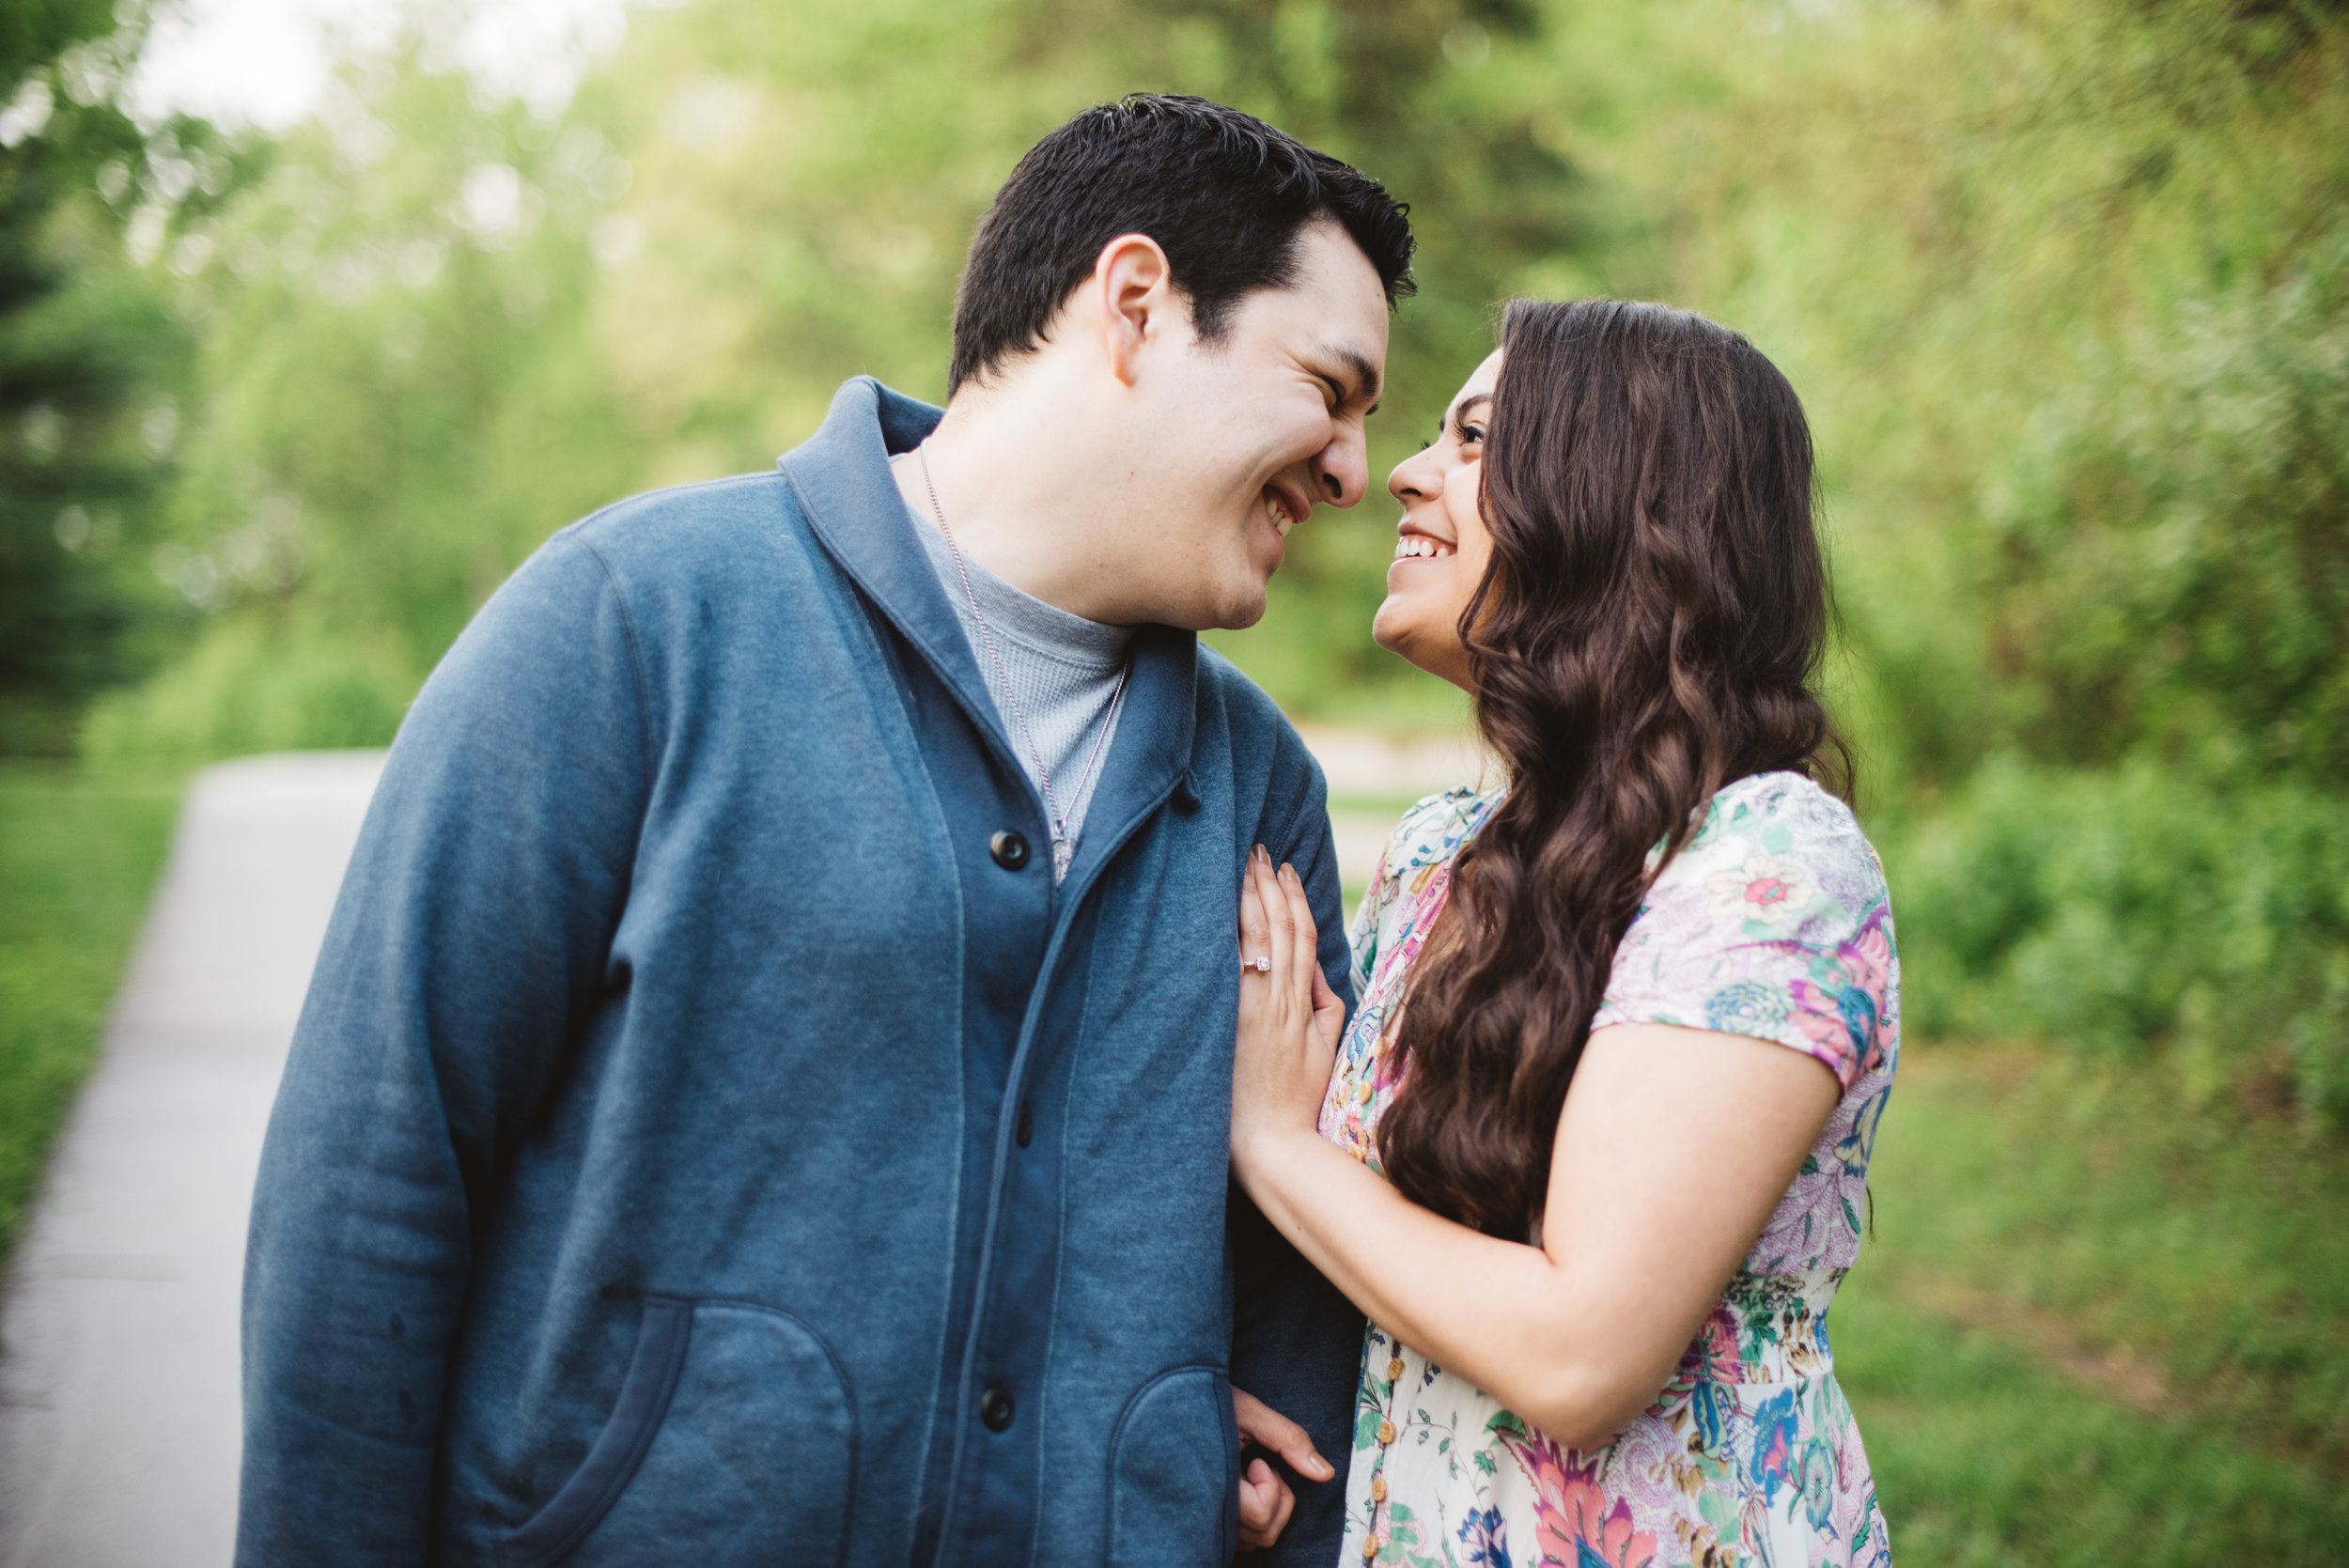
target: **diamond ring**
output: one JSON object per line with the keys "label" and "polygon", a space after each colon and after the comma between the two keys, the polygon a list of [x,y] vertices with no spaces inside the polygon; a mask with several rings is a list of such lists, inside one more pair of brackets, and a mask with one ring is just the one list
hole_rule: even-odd
{"label": "diamond ring", "polygon": [[1261,974],[1268,974],[1271,968],[1271,959],[1268,955],[1252,958],[1244,958],[1242,964],[1243,970],[1252,970]]}

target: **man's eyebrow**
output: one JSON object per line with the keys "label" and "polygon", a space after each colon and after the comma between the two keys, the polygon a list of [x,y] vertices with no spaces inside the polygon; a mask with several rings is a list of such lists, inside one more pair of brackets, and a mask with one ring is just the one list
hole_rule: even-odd
{"label": "man's eyebrow", "polygon": [[1358,399],[1368,400],[1370,407],[1368,412],[1376,412],[1381,387],[1380,370],[1369,358],[1357,349],[1345,346],[1324,345],[1322,351],[1328,358],[1340,363],[1349,374],[1353,384],[1350,390],[1336,378],[1323,372],[1322,377],[1331,387],[1342,405]]}

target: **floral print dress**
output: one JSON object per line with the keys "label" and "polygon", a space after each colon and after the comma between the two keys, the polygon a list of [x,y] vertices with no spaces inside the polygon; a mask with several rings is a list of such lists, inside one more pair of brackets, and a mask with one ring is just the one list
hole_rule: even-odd
{"label": "floral print dress", "polygon": [[[1701,829],[1653,885],[1622,942],[1595,1026],[1652,1021],[1757,1036],[1812,1055],[1834,1070],[1845,1092],[1814,1149],[1656,1404],[1602,1450],[1567,1450],[1372,1324],[1361,1373],[1342,1561],[1512,1568],[1652,1568],[1889,1564],[1890,1551],[1866,1456],[1834,1372],[1825,1326],[1828,1305],[1859,1248],[1869,1153],[1898,1060],[1898,968],[1884,874],[1848,809],[1805,777],[1782,771],[1740,779],[1714,796]],[[1389,1051],[1405,979],[1444,903],[1453,860],[1502,797],[1463,789],[1422,800],[1400,820],[1350,932],[1360,1010],[1343,1043],[1319,1120],[1323,1134],[1377,1169],[1376,1123],[1400,1084]]]}

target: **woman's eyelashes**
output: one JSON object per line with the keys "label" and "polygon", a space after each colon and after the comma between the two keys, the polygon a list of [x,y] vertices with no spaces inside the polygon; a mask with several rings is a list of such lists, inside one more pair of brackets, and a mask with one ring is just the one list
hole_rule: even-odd
{"label": "woman's eyelashes", "polygon": [[1481,425],[1456,420],[1449,428],[1439,427],[1437,437],[1422,441],[1419,450],[1424,453],[1448,436],[1455,439],[1463,447],[1479,446],[1486,438],[1485,428]]}

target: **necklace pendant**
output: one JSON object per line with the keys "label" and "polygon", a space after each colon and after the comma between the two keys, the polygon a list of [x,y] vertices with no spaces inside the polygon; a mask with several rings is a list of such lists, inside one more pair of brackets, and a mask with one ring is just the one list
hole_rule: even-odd
{"label": "necklace pendant", "polygon": [[1052,845],[1052,854],[1055,881],[1064,880],[1073,859],[1073,846],[1067,839],[1055,834]]}

